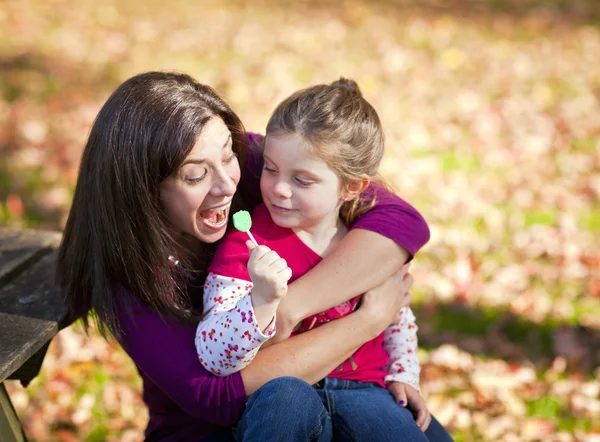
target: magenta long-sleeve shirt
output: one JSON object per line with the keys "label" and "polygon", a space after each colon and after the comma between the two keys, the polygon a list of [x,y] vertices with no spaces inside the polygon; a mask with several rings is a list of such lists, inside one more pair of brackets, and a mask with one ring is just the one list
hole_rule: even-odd
{"label": "magenta long-sleeve shirt", "polygon": [[[149,410],[150,418],[146,432],[147,436],[154,431],[170,435],[160,440],[184,442],[196,441],[235,424],[241,416],[247,397],[240,372],[224,377],[218,377],[204,369],[198,359],[194,342],[196,326],[176,324],[162,317],[143,305],[131,301],[123,304],[120,319],[123,332],[119,342],[134,362],[143,381],[143,399]],[[429,240],[429,229],[421,215],[410,205],[392,193],[377,188],[378,197],[377,204],[355,222],[352,228],[361,228],[379,233],[394,240],[413,255]],[[238,190],[246,200],[256,204],[260,203],[259,178],[262,167],[261,136],[250,134],[250,146],[244,172]],[[121,299],[134,299],[133,295],[122,288]]]}

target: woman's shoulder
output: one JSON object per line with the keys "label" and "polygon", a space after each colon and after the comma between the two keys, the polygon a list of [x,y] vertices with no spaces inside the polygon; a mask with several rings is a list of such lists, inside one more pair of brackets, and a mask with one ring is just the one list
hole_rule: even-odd
{"label": "woman's shoulder", "polygon": [[128,330],[143,318],[150,318],[154,316],[158,317],[158,314],[149,307],[145,305],[133,294],[131,290],[123,286],[116,287],[116,299],[117,301],[116,308],[120,326],[122,330]]}
{"label": "woman's shoulder", "polygon": [[412,257],[430,240],[430,231],[426,221],[416,208],[381,184],[374,182],[369,185],[365,193],[366,198],[375,200],[374,206],[368,211],[358,217],[352,225],[352,228],[359,228],[376,232],[395,241],[407,250]]}
{"label": "woman's shoulder", "polygon": [[149,306],[138,300],[128,288],[120,287],[117,293],[118,297],[117,310],[121,332],[118,340],[121,345],[130,355],[134,361],[137,359],[135,349],[145,346],[145,342],[153,342],[169,337],[169,339],[193,339],[195,328],[195,324],[181,324],[173,321],[157,312]]}
{"label": "woman's shoulder", "polygon": [[120,285],[116,290],[116,297],[117,301],[116,308],[121,329],[124,331],[130,330],[132,328],[144,327],[152,325],[162,324],[166,326],[171,322],[149,306],[145,304],[134,295],[131,290]]}

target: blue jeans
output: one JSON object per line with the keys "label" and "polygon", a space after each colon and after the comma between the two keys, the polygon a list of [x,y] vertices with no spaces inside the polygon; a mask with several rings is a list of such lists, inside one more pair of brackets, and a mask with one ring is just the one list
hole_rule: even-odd
{"label": "blue jeans", "polygon": [[246,442],[305,442],[309,441],[320,442],[327,442],[332,440],[332,428],[330,416],[325,409],[317,392],[307,383],[299,379],[291,377],[281,377],[267,383],[249,397],[244,413],[234,430],[235,440]]}
{"label": "blue jeans", "polygon": [[410,410],[397,404],[392,394],[386,389],[375,383],[367,383],[331,378],[326,378],[315,385],[315,390],[319,395],[323,404],[329,413],[333,426],[333,440],[343,442],[378,442],[395,441],[418,442],[452,442],[452,438],[434,417],[425,434],[417,425]]}
{"label": "blue jeans", "polygon": [[410,411],[398,405],[391,394],[385,389],[376,384],[333,379],[327,378],[321,381],[322,387],[313,387],[300,379],[289,377],[283,377],[270,381],[249,397],[242,417],[233,431],[235,440],[229,430],[202,440],[202,442],[263,441],[307,442],[350,441],[371,442],[397,441],[452,442],[451,438],[443,427],[433,418],[428,430],[424,433],[418,428]]}

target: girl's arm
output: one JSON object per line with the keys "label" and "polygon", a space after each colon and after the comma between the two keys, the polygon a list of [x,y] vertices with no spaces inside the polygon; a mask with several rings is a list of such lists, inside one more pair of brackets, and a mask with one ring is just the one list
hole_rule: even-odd
{"label": "girl's arm", "polygon": [[418,347],[417,334],[418,328],[416,324],[416,319],[410,307],[406,307],[401,310],[399,322],[388,327],[385,332],[384,341],[384,348],[390,357],[388,368],[388,374],[385,378],[385,382],[401,382],[409,385],[419,391],[420,391],[419,377],[421,368],[417,356]]}
{"label": "girl's arm", "polygon": [[218,376],[224,376],[237,372],[246,366],[253,360],[261,345],[269,339],[275,332],[275,322],[271,316],[271,322],[262,331],[257,320],[251,297],[252,282],[237,278],[228,277],[221,275],[209,273],[204,287],[203,302],[205,313],[196,330],[195,343],[199,360],[205,369]]}

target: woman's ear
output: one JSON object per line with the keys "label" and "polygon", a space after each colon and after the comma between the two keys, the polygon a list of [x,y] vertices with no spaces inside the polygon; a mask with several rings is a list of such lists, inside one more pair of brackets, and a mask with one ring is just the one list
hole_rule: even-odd
{"label": "woman's ear", "polygon": [[358,197],[368,186],[370,182],[370,178],[365,175],[360,178],[351,180],[345,185],[342,194],[342,200],[347,201],[352,200]]}

